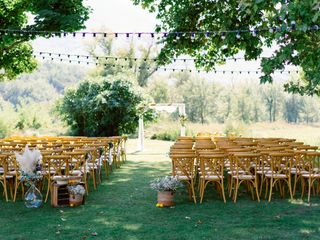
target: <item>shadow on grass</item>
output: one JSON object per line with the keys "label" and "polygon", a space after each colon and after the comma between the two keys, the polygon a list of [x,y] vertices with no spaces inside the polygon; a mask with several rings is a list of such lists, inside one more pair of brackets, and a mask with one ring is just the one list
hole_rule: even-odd
{"label": "shadow on grass", "polygon": [[149,188],[149,182],[156,177],[170,174],[170,162],[166,159],[157,159],[146,157],[146,159],[129,161],[119,169],[115,170],[109,178],[99,185],[97,191],[91,191],[87,199],[86,205],[75,208],[64,208],[58,209],[52,208],[48,203],[41,209],[32,210],[24,208],[22,200],[15,203],[0,201],[0,239],[151,239],[279,239],[319,239],[319,225],[318,221],[320,212],[317,197],[311,200],[316,203],[309,206],[302,202],[276,198],[270,203],[263,200],[259,203],[251,200],[249,195],[245,193],[241,194],[236,204],[230,200],[225,204],[212,189],[208,188],[203,204],[194,204],[188,200],[187,194],[183,191],[179,191],[175,198],[177,205],[171,208],[156,208],[156,193]]}

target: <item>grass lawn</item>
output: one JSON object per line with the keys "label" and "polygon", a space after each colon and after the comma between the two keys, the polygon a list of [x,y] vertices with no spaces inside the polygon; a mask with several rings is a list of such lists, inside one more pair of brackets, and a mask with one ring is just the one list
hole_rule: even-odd
{"label": "grass lawn", "polygon": [[[48,203],[43,208],[34,210],[26,209],[20,199],[16,203],[0,201],[0,239],[130,239],[175,239],[179,240],[188,239],[320,239],[320,214],[319,197],[313,197],[311,206],[300,200],[291,202],[277,197],[270,203],[263,200],[259,203],[252,201],[246,193],[240,195],[236,204],[229,199],[225,205],[214,192],[212,188],[208,188],[204,203],[195,205],[188,200],[187,194],[183,191],[176,194],[176,206],[172,208],[156,208],[156,193],[149,188],[149,181],[155,177],[170,174],[170,161],[164,154],[170,143],[158,141],[146,141],[146,154],[128,154],[128,162],[112,174],[108,180],[104,180],[96,192],[91,190],[85,205],[74,208],[52,208]],[[130,151],[133,152],[137,142],[129,142]]]}

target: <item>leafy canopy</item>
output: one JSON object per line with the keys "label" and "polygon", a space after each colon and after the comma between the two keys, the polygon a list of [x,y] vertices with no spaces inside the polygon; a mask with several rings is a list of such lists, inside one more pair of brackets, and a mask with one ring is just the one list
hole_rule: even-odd
{"label": "leafy canopy", "polygon": [[[84,28],[84,22],[89,18],[89,8],[83,5],[83,0],[4,0],[0,0],[0,29],[24,30],[45,31],[74,31]],[[12,32],[6,33],[0,30],[0,81],[9,80],[13,79],[23,72],[31,72],[36,66],[36,62],[32,55],[32,48],[28,41],[33,40],[37,37],[35,34],[21,34]],[[32,15],[33,19],[32,23],[28,22],[28,16]],[[47,35],[43,37],[51,37]]]}
{"label": "leafy canopy", "polygon": [[152,120],[153,116],[150,111],[144,112],[143,106],[146,105],[145,100],[141,93],[133,87],[132,83],[119,77],[112,76],[114,80],[107,78],[92,81],[88,80],[81,82],[77,89],[71,89],[66,92],[62,100],[58,105],[58,111],[62,116],[63,120],[71,127],[71,130],[74,135],[97,136],[111,136],[134,133],[138,125],[138,121],[140,114],[144,114],[145,120]]}
{"label": "leafy canopy", "polygon": [[157,18],[162,21],[155,31],[183,32],[210,31],[224,31],[238,29],[248,30],[250,28],[262,29],[276,27],[281,28],[290,27],[293,22],[296,29],[303,29],[294,31],[260,31],[254,36],[249,32],[241,32],[240,37],[235,33],[227,33],[224,39],[219,36],[211,36],[207,37],[203,34],[196,34],[194,39],[190,34],[182,34],[178,38],[171,34],[163,40],[164,45],[159,56],[162,63],[169,63],[171,58],[183,54],[187,54],[199,59],[196,63],[198,67],[203,67],[209,70],[214,68],[217,63],[224,62],[226,58],[234,55],[243,50],[247,60],[255,59],[260,56],[265,46],[270,47],[275,44],[279,47],[271,57],[262,59],[261,66],[264,74],[260,79],[262,83],[273,81],[272,74],[276,70],[283,70],[286,64],[290,64],[301,67],[304,72],[304,82],[290,82],[285,85],[285,89],[290,92],[311,95],[315,94],[320,95],[320,30],[311,31],[307,28],[311,26],[320,25],[320,2],[316,0],[295,0],[291,1],[275,0],[218,0],[214,1],[208,0],[133,0],[134,4],[139,4],[153,12],[157,12]]}

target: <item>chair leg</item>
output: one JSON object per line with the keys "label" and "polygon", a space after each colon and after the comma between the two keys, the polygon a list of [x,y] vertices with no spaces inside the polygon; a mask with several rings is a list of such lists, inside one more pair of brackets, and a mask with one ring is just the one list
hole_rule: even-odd
{"label": "chair leg", "polygon": [[236,203],[238,190],[239,185],[239,181],[237,178],[235,183],[234,198],[234,203]]}
{"label": "chair leg", "polygon": [[231,174],[230,177],[230,183],[229,196],[230,198],[232,195],[232,191],[234,179],[233,178]]}
{"label": "chair leg", "polygon": [[302,176],[301,181],[301,199],[303,199],[305,187],[305,180]]}
{"label": "chair leg", "polygon": [[262,175],[261,173],[260,183],[259,196],[261,196],[262,192],[263,185],[264,179],[263,173]]}
{"label": "chair leg", "polygon": [[297,182],[298,181],[297,174],[297,172],[294,177],[294,181],[293,192],[293,197],[295,195]]}
{"label": "chair leg", "polygon": [[308,202],[310,202],[311,186],[311,180],[309,177],[308,182]]}
{"label": "chair leg", "polygon": [[258,184],[256,180],[254,183],[257,197],[258,202],[260,202],[259,192],[258,188]]}
{"label": "chair leg", "polygon": [[267,178],[265,178],[266,183],[265,188],[265,196],[264,197],[266,200],[267,196],[267,195],[269,191],[269,187],[268,189],[269,185],[269,179]]}
{"label": "chair leg", "polygon": [[270,203],[272,195],[273,183],[273,178],[271,178],[270,181],[270,190],[268,202],[269,201]]}
{"label": "chair leg", "polygon": [[192,192],[193,198],[195,205],[196,203],[196,199],[194,187],[193,182],[193,180],[191,180],[191,187],[190,185]]}
{"label": "chair leg", "polygon": [[205,180],[200,180],[199,184],[200,186],[200,203],[202,203],[204,195],[206,185]]}
{"label": "chair leg", "polygon": [[291,179],[289,178],[288,180],[288,184],[290,196],[291,200],[293,200],[293,196],[291,184]]}
{"label": "chair leg", "polygon": [[49,194],[49,193],[51,190],[51,181],[48,180],[47,192],[46,195],[45,202],[47,202]]}
{"label": "chair leg", "polygon": [[223,178],[221,182],[221,187],[222,195],[224,203],[226,203],[226,201],[224,189],[224,185]]}

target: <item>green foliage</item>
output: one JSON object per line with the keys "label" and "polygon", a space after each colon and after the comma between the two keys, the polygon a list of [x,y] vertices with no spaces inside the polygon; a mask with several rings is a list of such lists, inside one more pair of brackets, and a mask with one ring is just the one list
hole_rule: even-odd
{"label": "green foliage", "polygon": [[165,103],[169,102],[169,87],[167,81],[163,79],[156,79],[153,81],[149,82],[148,89],[148,91],[153,99],[155,103]]}
{"label": "green foliage", "polygon": [[77,66],[63,65],[50,62],[40,65],[37,70],[30,74],[25,74],[13,81],[4,82],[0,83],[0,94],[3,98],[0,98],[0,118],[5,126],[0,129],[5,129],[2,135],[19,134],[58,134],[65,133],[65,127],[56,115],[52,111],[54,105],[54,101],[63,93],[66,87],[74,84],[82,79],[85,75],[84,69]]}
{"label": "green foliage", "polygon": [[175,141],[180,134],[179,130],[175,130],[171,131],[168,130],[168,131],[158,133],[154,133],[151,137],[152,140],[158,140],[171,141]]}
{"label": "green foliage", "polygon": [[7,136],[8,132],[8,126],[1,118],[0,121],[0,138],[3,138]]}
{"label": "green foliage", "polygon": [[[0,0],[0,29],[26,30],[45,31],[73,31],[78,30],[84,27],[84,22],[89,18],[89,8],[83,6],[83,0],[74,0],[70,1],[56,0],[33,0],[29,1],[23,0],[16,0],[12,1],[4,0]],[[30,72],[35,69],[37,65],[32,53],[32,48],[29,42],[37,37],[35,34],[21,34],[10,33],[6,34],[2,34],[0,38],[0,79],[1,81],[14,79],[23,72]],[[32,23],[28,22],[28,14],[32,14],[33,19]],[[45,35],[42,37],[50,37],[49,35]]]}
{"label": "green foliage", "polygon": [[[111,136],[125,134],[129,134],[135,131],[138,124],[139,115],[144,113],[144,99],[141,93],[133,87],[132,83],[119,77],[113,76],[114,80],[106,78],[95,80],[87,80],[80,83],[77,89],[71,89],[66,92],[61,102],[58,104],[57,109],[66,123],[70,126],[72,133],[76,135],[95,136]],[[146,117],[146,121],[151,120]],[[149,113],[147,116],[151,116]]]}
{"label": "green foliage", "polygon": [[[170,80],[162,84],[163,79],[155,79],[150,82],[149,88],[150,94],[155,98],[160,100],[162,95],[171,102],[181,102],[185,103],[187,116],[190,122],[197,123],[208,123],[212,122],[225,123],[229,121],[239,121],[245,124],[270,121],[271,122],[282,120],[289,122],[300,123],[304,122],[309,123],[314,123],[319,121],[320,111],[320,103],[318,97],[294,95],[285,93],[280,83],[267,84],[261,85],[253,80],[238,81],[232,84],[221,84],[208,80],[202,79],[189,73],[175,73],[170,76]],[[294,79],[298,76],[291,76]]]}
{"label": "green foliage", "polygon": [[238,121],[239,122],[233,121],[228,121],[225,126],[224,131],[224,135],[225,133],[228,137],[229,135],[242,136],[245,132],[246,128],[244,124]]}
{"label": "green foliage", "polygon": [[[97,37],[94,41],[88,44],[88,50],[91,56],[94,58],[101,55],[106,56],[118,56],[119,59],[116,57],[108,59],[99,58],[99,65],[95,71],[90,75],[95,76],[106,76],[115,75],[121,73],[126,74],[129,76],[135,76],[135,82],[141,87],[146,87],[149,79],[155,72],[158,66],[156,61],[152,60],[157,52],[156,47],[151,43],[146,46],[143,45],[139,46],[135,45],[133,41],[129,44],[127,48],[117,48],[114,42],[114,37]],[[123,67],[123,65],[128,65],[127,67]]]}
{"label": "green foliage", "polygon": [[295,27],[304,30],[292,31],[259,31],[255,37],[249,32],[241,32],[240,38],[235,37],[237,33],[226,33],[225,40],[218,36],[211,36],[207,39],[205,34],[197,34],[194,39],[190,34],[180,34],[178,39],[173,33],[162,40],[164,45],[159,56],[161,64],[169,63],[174,56],[188,54],[198,59],[196,66],[208,69],[214,69],[217,63],[224,62],[226,58],[243,51],[246,59],[251,60],[260,56],[263,51],[263,47],[269,47],[276,43],[279,47],[271,57],[262,59],[261,66],[264,74],[260,79],[262,83],[272,82],[272,75],[275,70],[283,70],[286,64],[300,66],[304,72],[304,81],[295,82],[291,81],[285,85],[286,90],[290,92],[311,95],[315,94],[320,95],[320,31],[309,31],[308,27],[320,24],[319,1],[287,1],[277,0],[255,1],[242,1],[236,0],[226,1],[222,0],[214,1],[200,0],[196,1],[182,0],[133,0],[134,4],[139,4],[157,14],[157,18],[162,22],[157,26],[156,31],[181,32],[187,32],[226,31],[236,29],[246,29],[253,28],[262,29],[274,27],[280,29],[291,27],[291,22],[295,21]]}

